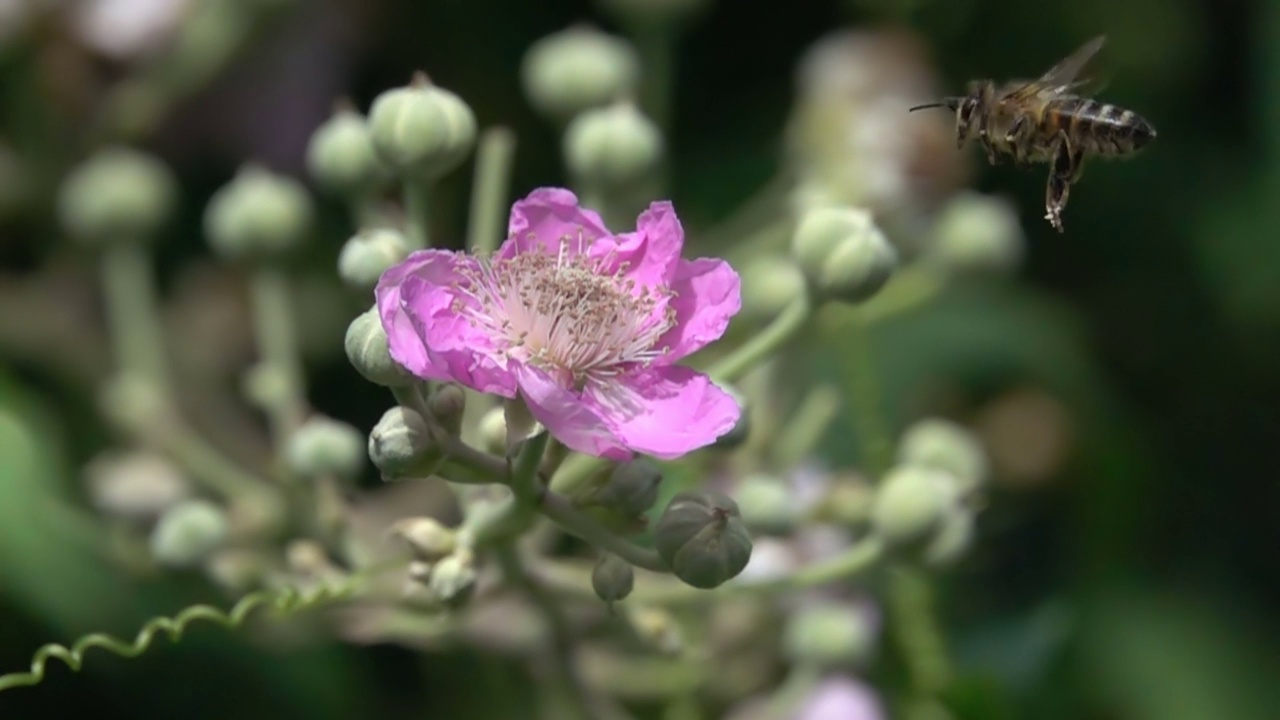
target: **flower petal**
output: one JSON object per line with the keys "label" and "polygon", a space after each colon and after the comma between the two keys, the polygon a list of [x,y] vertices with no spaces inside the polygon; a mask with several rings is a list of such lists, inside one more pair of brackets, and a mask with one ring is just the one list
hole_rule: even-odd
{"label": "flower petal", "polygon": [[616,383],[607,385],[588,385],[583,397],[595,408],[595,413],[609,424],[613,433],[630,449],[662,459],[673,459],[710,444],[733,428],[741,415],[741,409],[734,398],[717,386],[705,375],[685,366],[661,366],[638,369],[629,374],[618,377]]}
{"label": "flower petal", "polygon": [[606,273],[613,273],[624,263],[627,267],[624,277],[635,280],[642,287],[649,288],[665,286],[671,281],[676,271],[684,241],[683,229],[670,201],[652,202],[648,209],[638,217],[635,232],[619,234],[615,237],[607,237],[591,248],[591,256],[610,260],[602,269]]}
{"label": "flower petal", "polygon": [[[565,188],[538,188],[513,205],[509,222],[509,238],[498,250],[497,257],[506,258],[522,253],[539,250],[555,253],[559,251],[561,240],[568,237],[575,241],[570,247],[571,252],[588,247],[598,239],[610,234],[597,212],[581,207],[575,194]],[[576,245],[580,238],[582,245]]]}
{"label": "flower petal", "polygon": [[487,333],[477,328],[457,310],[459,302],[470,302],[469,298],[459,297],[452,287],[435,285],[418,277],[410,277],[403,284],[401,290],[402,306],[425,350],[431,368],[444,379],[456,382],[483,393],[514,397],[516,390],[516,378],[508,368],[504,356],[495,348],[493,340]]}
{"label": "flower petal", "polygon": [[459,279],[457,268],[462,257],[452,252],[439,250],[423,250],[412,253],[400,263],[389,268],[382,274],[375,289],[375,296],[380,319],[387,334],[391,357],[416,376],[433,380],[449,379],[444,369],[436,367],[428,354],[423,340],[402,301],[402,289],[406,280],[413,277],[437,286],[445,286]]}
{"label": "flower petal", "polygon": [[617,460],[628,460],[633,455],[610,430],[608,426],[589,404],[578,394],[541,369],[531,366],[520,364],[514,367],[520,390],[534,418],[547,428],[548,432],[568,448],[585,454]]}
{"label": "flower petal", "polygon": [[656,342],[655,347],[668,349],[661,359],[662,363],[673,363],[697,351],[720,338],[728,327],[730,320],[741,308],[741,283],[739,274],[724,260],[699,258],[691,261],[680,260],[670,286],[676,295],[668,301],[676,316],[676,324]]}

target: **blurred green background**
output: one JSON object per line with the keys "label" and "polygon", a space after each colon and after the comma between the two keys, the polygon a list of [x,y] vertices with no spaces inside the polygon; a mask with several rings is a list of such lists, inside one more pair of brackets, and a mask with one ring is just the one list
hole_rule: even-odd
{"label": "blurred green background", "polygon": [[[1043,175],[977,164],[977,188],[1014,197],[1027,233],[1026,263],[1016,279],[959,285],[945,298],[876,331],[885,400],[897,427],[925,412],[948,413],[977,425],[1003,473],[980,524],[980,543],[961,567],[944,575],[941,606],[962,678],[954,693],[963,718],[1201,719],[1280,718],[1280,462],[1280,201],[1280,4],[1263,0],[1073,0],[866,0],[744,3],[721,0],[682,39],[670,142],[671,196],[690,227],[705,227],[724,217],[776,174],[783,127],[792,109],[796,63],[810,44],[836,29],[897,25],[920,33],[950,89],[976,77],[1008,77],[1040,71],[1088,38],[1105,32],[1111,81],[1102,98],[1138,110],[1159,129],[1159,139],[1138,160],[1089,166],[1066,214],[1067,233],[1059,236],[1042,221]],[[0,408],[19,420],[0,429],[0,673],[24,668],[38,645],[101,629],[128,637],[142,620],[201,600],[224,601],[199,580],[136,579],[112,571],[63,531],[51,534],[36,510],[44,493],[77,496],[76,469],[107,442],[90,390],[109,362],[94,307],[91,267],[58,236],[50,192],[68,166],[89,152],[93,102],[118,66],[77,56],[65,31],[42,25],[0,53],[0,141],[29,163],[0,169]],[[227,69],[177,106],[142,144],[171,162],[183,183],[182,220],[161,251],[165,292],[205,322],[234,326],[237,309],[209,310],[210,298],[230,303],[216,278],[185,269],[204,256],[199,216],[210,194],[247,158],[301,177],[307,137],[341,94],[362,106],[420,68],[470,102],[482,124],[507,123],[519,136],[514,196],[540,185],[564,185],[556,130],[535,115],[519,90],[519,62],[532,41],[583,19],[614,27],[589,1],[317,0],[282,12]],[[416,654],[400,648],[254,642],[251,634],[200,626],[178,647],[163,643],[137,660],[94,654],[80,675],[56,665],[43,685],[0,694],[0,718],[65,717],[91,709],[97,718],[515,718],[527,704],[528,680],[521,666],[468,651]],[[312,397],[319,409],[367,429],[388,402],[349,368],[337,348],[347,316],[319,308],[313,317]],[[327,274],[348,229],[339,207],[326,207],[313,269]],[[469,169],[446,182],[439,224],[457,229],[465,219]],[[833,460],[855,462],[848,453],[842,424],[828,448]],[[841,354],[817,357],[818,371],[841,378]]]}

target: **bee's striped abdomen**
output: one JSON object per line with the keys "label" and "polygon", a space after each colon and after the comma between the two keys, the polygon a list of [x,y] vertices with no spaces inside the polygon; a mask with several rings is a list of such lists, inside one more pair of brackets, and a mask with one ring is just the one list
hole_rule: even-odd
{"label": "bee's striped abdomen", "polygon": [[1061,129],[1065,131],[1070,141],[1088,154],[1100,157],[1121,157],[1135,152],[1156,137],[1156,131],[1146,120],[1132,111],[1113,105],[1086,98],[1065,98],[1052,103],[1046,113],[1046,126],[1051,126],[1054,131]]}

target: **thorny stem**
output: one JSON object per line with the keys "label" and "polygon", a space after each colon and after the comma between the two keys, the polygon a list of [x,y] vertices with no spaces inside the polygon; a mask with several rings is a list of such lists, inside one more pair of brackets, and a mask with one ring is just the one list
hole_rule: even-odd
{"label": "thorny stem", "polygon": [[733,382],[752,369],[798,333],[812,316],[813,308],[813,299],[806,294],[801,294],[794,299],[764,330],[711,367],[708,374],[717,382]]}
{"label": "thorny stem", "polygon": [[514,133],[506,127],[495,127],[484,131],[479,140],[471,200],[471,213],[468,226],[469,233],[468,246],[473,254],[483,254],[495,251],[503,234],[502,229],[508,198],[516,140]]}
{"label": "thorny stem", "polygon": [[403,189],[403,198],[406,221],[406,236],[411,249],[423,249],[431,246],[430,229],[430,197],[435,188],[431,181],[409,178],[404,180]]}
{"label": "thorny stem", "polygon": [[550,670],[555,689],[562,706],[580,720],[589,720],[594,716],[586,696],[586,690],[574,666],[575,644],[571,627],[554,596],[541,586],[525,572],[518,550],[511,544],[496,549],[496,554],[506,580],[523,591],[546,619],[551,633],[551,655],[554,663]]}
{"label": "thorny stem", "polygon": [[263,266],[255,269],[251,278],[254,324],[257,343],[262,359],[258,369],[268,375],[269,394],[259,399],[267,413],[275,446],[279,449],[304,420],[306,412],[305,379],[296,336],[296,319],[293,311],[289,278],[281,268],[273,266]]}
{"label": "thorny stem", "polygon": [[546,516],[566,531],[590,543],[595,547],[609,551],[635,566],[657,572],[669,572],[669,568],[656,551],[638,545],[619,536],[590,516],[577,510],[568,499],[562,496],[549,491],[543,495],[539,508]]}

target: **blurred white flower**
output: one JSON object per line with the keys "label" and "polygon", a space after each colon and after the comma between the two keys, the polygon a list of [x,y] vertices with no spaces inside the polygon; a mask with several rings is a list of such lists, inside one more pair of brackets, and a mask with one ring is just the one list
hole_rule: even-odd
{"label": "blurred white flower", "polygon": [[880,700],[871,688],[854,678],[846,676],[832,676],[823,680],[800,706],[792,720],[882,720],[887,717]]}
{"label": "blurred white flower", "polygon": [[124,60],[154,52],[167,41],[193,4],[193,0],[82,0],[76,4],[71,21],[82,41],[98,52],[117,60]]}

